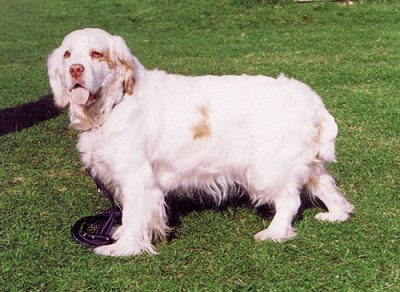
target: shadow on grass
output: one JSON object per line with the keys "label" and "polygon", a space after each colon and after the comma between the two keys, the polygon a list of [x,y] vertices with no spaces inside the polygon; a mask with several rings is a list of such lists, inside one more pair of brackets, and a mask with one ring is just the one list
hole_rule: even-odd
{"label": "shadow on grass", "polygon": [[53,95],[47,95],[42,97],[38,100],[33,102],[28,103],[12,108],[0,109],[0,136],[19,131],[33,126],[39,123],[60,115],[61,111],[54,104],[53,99]]}
{"label": "shadow on grass", "polygon": [[[168,193],[165,199],[167,210],[168,225],[173,229],[169,236],[169,240],[173,240],[175,237],[175,231],[181,224],[181,218],[186,215],[192,212],[199,212],[207,210],[215,210],[220,212],[224,212],[229,208],[235,209],[231,220],[235,220],[236,208],[238,207],[253,208],[250,197],[243,187],[239,185],[231,186],[228,192],[228,197],[218,204],[212,196],[200,190],[195,190],[191,192],[183,190],[178,190]],[[300,195],[301,203],[299,210],[293,220],[293,222],[300,221],[303,217],[304,210],[312,208],[321,208],[327,210],[327,209],[323,202],[317,198],[310,195],[305,187],[301,191]],[[272,219],[275,214],[275,210],[274,206],[267,204],[256,207],[255,209],[258,215],[265,219]]]}

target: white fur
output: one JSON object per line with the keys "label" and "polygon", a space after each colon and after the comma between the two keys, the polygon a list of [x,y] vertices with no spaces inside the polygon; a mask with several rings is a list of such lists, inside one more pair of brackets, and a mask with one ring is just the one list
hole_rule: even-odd
{"label": "white fur", "polygon": [[[239,183],[247,189],[255,205],[270,203],[276,207],[276,213],[269,227],[254,236],[258,240],[283,241],[296,235],[291,223],[300,206],[300,190],[304,185],[315,196],[322,200],[328,208],[328,212],[317,214],[316,219],[328,221],[345,221],[354,208],[338,190],[333,179],[325,168],[325,163],[335,160],[334,150],[337,127],[333,117],[326,110],[319,96],[306,85],[282,75],[275,79],[263,76],[202,76],[194,77],[168,74],[162,71],[145,69],[131,53],[123,40],[98,29],[83,29],[70,33],[48,59],[49,76],[56,103],[60,106],[70,105],[71,125],[81,131],[78,146],[84,166],[92,168],[95,173],[115,188],[123,208],[122,225],[113,236],[118,240],[113,244],[96,248],[97,253],[107,255],[135,255],[144,252],[155,253],[154,239],[165,238],[168,231],[164,200],[166,193],[179,187],[205,190],[218,201],[227,195],[229,185]],[[83,106],[72,103],[70,90],[75,86],[68,69],[73,64],[81,64],[86,68],[80,84],[97,96],[94,102]],[[93,59],[89,54],[94,50],[103,52],[109,57],[104,60]],[[71,56],[62,58],[67,49]]]}

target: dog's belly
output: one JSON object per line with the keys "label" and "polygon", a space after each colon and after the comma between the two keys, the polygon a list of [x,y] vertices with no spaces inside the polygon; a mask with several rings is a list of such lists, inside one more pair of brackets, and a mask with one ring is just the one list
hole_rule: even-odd
{"label": "dog's belly", "polygon": [[171,191],[179,188],[184,189],[199,189],[207,191],[216,195],[223,195],[224,189],[229,187],[230,185],[239,184],[245,185],[246,177],[245,170],[237,166],[230,166],[219,163],[211,164],[209,161],[207,166],[205,162],[204,164],[187,171],[178,171],[173,163],[171,163],[158,161],[153,164],[153,172],[159,188],[166,194]]}

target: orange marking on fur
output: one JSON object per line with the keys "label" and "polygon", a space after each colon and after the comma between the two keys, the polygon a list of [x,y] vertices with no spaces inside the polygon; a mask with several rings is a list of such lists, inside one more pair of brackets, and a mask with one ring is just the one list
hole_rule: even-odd
{"label": "orange marking on fur", "polygon": [[124,89],[127,94],[132,95],[135,83],[134,74],[134,67],[130,64],[124,59],[120,57],[118,57],[119,60],[124,67],[125,71],[124,82]]}
{"label": "orange marking on fur", "polygon": [[310,188],[313,192],[319,185],[319,181],[318,177],[312,176],[311,175],[307,183],[308,188]]}
{"label": "orange marking on fur", "polygon": [[106,62],[109,68],[111,69],[115,69],[117,65],[111,60],[110,55],[108,50],[102,53],[103,55],[103,57],[98,60]]}
{"label": "orange marking on fur", "polygon": [[204,138],[208,138],[211,136],[211,132],[208,120],[209,118],[209,111],[207,107],[205,106],[200,106],[197,108],[197,112],[201,115],[201,120],[195,125],[192,128],[193,137],[195,140]]}
{"label": "orange marking on fur", "polygon": [[[315,128],[316,129],[316,133],[314,137],[314,139],[315,143],[319,144],[321,139],[321,133],[323,129],[323,127],[322,123],[318,123]],[[317,151],[313,159],[314,164],[315,163],[319,163],[321,161],[319,155],[319,151]]]}

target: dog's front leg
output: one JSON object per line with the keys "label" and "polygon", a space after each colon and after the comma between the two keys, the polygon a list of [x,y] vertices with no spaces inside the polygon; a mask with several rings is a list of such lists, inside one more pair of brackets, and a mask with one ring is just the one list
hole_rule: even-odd
{"label": "dog's front leg", "polygon": [[112,244],[99,247],[94,250],[97,254],[113,256],[122,256],[137,255],[143,253],[157,253],[152,243],[153,236],[157,235],[161,237],[165,236],[166,231],[164,201],[163,194],[156,186],[154,182],[152,173],[149,167],[142,168],[138,168],[136,173],[132,173],[119,177],[119,183],[121,187],[122,215],[122,224],[118,231],[118,240]]}

